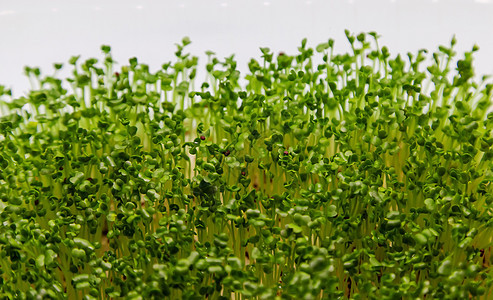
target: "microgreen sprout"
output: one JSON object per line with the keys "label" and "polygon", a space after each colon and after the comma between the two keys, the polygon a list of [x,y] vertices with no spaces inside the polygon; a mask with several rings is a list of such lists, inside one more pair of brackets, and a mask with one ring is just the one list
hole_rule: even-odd
{"label": "microgreen sprout", "polygon": [[[204,82],[197,78],[198,58],[187,52],[188,37],[178,44],[175,59],[154,71],[134,57],[120,67],[113,60],[110,46],[102,46],[102,59],[73,57],[65,67],[71,68],[71,77],[62,79],[42,73],[39,68],[24,68],[33,88],[23,97],[13,98],[10,90],[0,85],[0,221],[0,294],[2,299],[251,299],[379,299],[488,299],[492,297],[493,139],[492,84],[486,76],[477,81],[472,64],[476,46],[456,60],[455,39],[430,55],[426,50],[394,56],[387,47],[379,45],[377,33],[354,35],[346,30],[352,53],[335,54],[333,39],[311,48],[305,38],[294,56],[281,51],[277,56],[268,48],[260,48],[261,55],[248,63],[249,72],[242,77],[233,56],[221,59],[209,50]],[[55,70],[61,70],[64,64],[55,64]]]}

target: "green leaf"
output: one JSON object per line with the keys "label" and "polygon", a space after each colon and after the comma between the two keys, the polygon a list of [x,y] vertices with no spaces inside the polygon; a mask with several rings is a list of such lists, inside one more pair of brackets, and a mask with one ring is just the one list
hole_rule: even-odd
{"label": "green leaf", "polygon": [[79,249],[76,248],[72,249],[71,253],[73,257],[80,259],[82,259],[86,258],[86,253],[83,249]]}
{"label": "green leaf", "polygon": [[376,267],[381,267],[382,265],[375,257],[371,257],[369,260],[371,266]]}
{"label": "green leaf", "polygon": [[85,176],[85,174],[81,172],[76,172],[75,175],[70,178],[70,182],[74,184],[76,184],[80,183],[84,180]]}
{"label": "green leaf", "polygon": [[78,247],[92,251],[95,249],[92,243],[85,239],[79,238],[77,237],[73,239],[74,242]]}
{"label": "green leaf", "polygon": [[45,255],[42,254],[38,256],[36,260],[36,265],[39,269],[40,268],[44,267],[45,263]]}
{"label": "green leaf", "polygon": [[423,245],[427,244],[428,240],[427,240],[426,236],[421,233],[418,233],[414,235],[414,238],[416,242],[417,243],[421,245]]}
{"label": "green leaf", "polygon": [[429,198],[428,198],[424,200],[424,203],[428,211],[434,211],[436,207],[435,201],[433,199]]}
{"label": "green leaf", "polygon": [[287,227],[292,229],[294,233],[300,233],[302,232],[302,228],[299,226],[295,224],[289,223],[291,224],[286,225]]}
{"label": "green leaf", "polygon": [[337,208],[335,205],[329,205],[327,208],[327,217],[331,217],[332,218],[337,216],[338,215]]}
{"label": "green leaf", "polygon": [[453,265],[452,266],[452,261],[449,259],[445,259],[440,265],[437,270],[438,274],[445,276],[447,276],[451,274]]}
{"label": "green leaf", "polygon": [[329,44],[327,43],[320,43],[322,44],[318,44],[316,47],[316,51],[320,53],[329,48]]}

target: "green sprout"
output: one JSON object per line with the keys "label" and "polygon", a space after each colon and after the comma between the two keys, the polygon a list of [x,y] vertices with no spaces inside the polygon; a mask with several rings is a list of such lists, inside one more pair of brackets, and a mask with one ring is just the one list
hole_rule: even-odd
{"label": "green sprout", "polygon": [[[473,68],[475,48],[456,59],[455,39],[429,56],[427,50],[393,56],[387,47],[379,45],[376,32],[356,34],[345,31],[352,52],[335,54],[333,39],[311,48],[304,38],[296,54],[274,53],[268,48],[260,48],[261,56],[250,60],[247,75],[241,75],[233,56],[220,59],[208,50],[205,81],[197,79],[198,58],[187,52],[188,37],[178,44],[175,59],[154,72],[136,58],[119,67],[113,59],[110,46],[102,46],[102,59],[72,57],[67,65],[56,63],[54,75],[46,75],[38,68],[24,68],[33,88],[23,97],[13,97],[10,89],[0,85],[0,299],[9,299],[391,299],[488,299],[492,297],[493,201],[493,139],[492,84],[486,75],[478,81]],[[56,72],[66,66],[71,69],[71,77],[59,80]]]}

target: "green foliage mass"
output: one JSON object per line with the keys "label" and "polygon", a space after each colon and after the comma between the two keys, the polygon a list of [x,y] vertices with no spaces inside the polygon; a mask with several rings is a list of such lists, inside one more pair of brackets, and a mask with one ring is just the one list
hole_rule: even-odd
{"label": "green foliage mass", "polygon": [[346,31],[352,53],[334,54],[332,39],[311,49],[304,39],[296,55],[274,54],[267,48],[261,48],[261,57],[248,62],[249,73],[242,77],[233,56],[222,59],[207,51],[206,79],[200,86],[196,78],[198,59],[185,51],[190,41],[185,38],[176,50],[176,59],[154,72],[134,58],[117,70],[109,46],[102,46],[103,60],[70,58],[71,77],[61,80],[56,75],[62,64],[55,64],[55,75],[43,75],[38,68],[25,68],[33,88],[23,97],[13,98],[9,89],[0,87],[0,199],[3,204],[0,215],[0,299],[276,299],[463,299],[492,297],[493,136],[492,85],[485,76],[477,83],[471,64],[476,47],[455,62],[454,41],[428,56],[426,49],[406,56],[392,56],[387,48],[379,46],[376,33],[353,35]]}

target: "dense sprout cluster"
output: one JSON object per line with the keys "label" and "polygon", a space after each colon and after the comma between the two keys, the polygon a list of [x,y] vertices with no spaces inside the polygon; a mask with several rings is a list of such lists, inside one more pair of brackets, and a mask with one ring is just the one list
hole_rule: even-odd
{"label": "dense sprout cluster", "polygon": [[376,33],[354,35],[346,32],[353,53],[334,54],[332,40],[310,49],[304,39],[296,55],[276,54],[263,47],[261,58],[249,61],[249,73],[241,77],[233,56],[221,60],[209,51],[205,83],[196,81],[198,58],[186,53],[187,37],[177,46],[176,59],[154,72],[134,58],[117,70],[108,46],[103,46],[104,59],[70,59],[71,76],[63,81],[55,75],[62,65],[56,63],[54,76],[43,75],[38,68],[25,68],[33,89],[24,97],[13,98],[9,90],[1,86],[0,153],[0,196],[3,207],[0,214],[0,294],[2,299],[225,299],[230,298],[299,299],[460,299],[492,297],[493,134],[492,83],[475,81],[471,59],[476,47],[455,62],[454,42],[429,56],[424,49],[415,54],[391,56],[387,47],[379,47]]}

